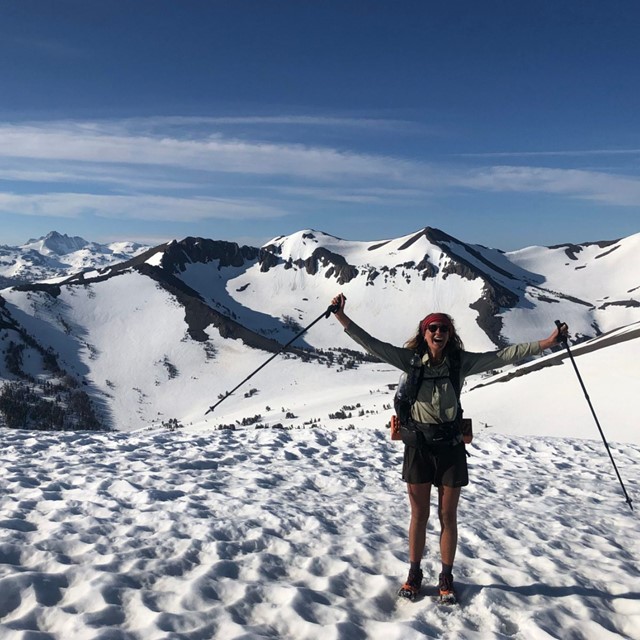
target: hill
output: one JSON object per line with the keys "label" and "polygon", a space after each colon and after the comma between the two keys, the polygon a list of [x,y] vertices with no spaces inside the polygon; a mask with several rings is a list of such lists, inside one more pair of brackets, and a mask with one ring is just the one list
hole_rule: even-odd
{"label": "hill", "polygon": [[[318,322],[262,374],[205,419],[207,408],[322,314],[337,290],[346,293],[351,317],[382,339],[401,345],[415,330],[418,320],[434,308],[452,313],[468,350],[490,350],[509,342],[535,340],[550,334],[556,317],[569,323],[575,345],[640,321],[640,287],[634,286],[640,235],[607,243],[530,249],[509,253],[463,242],[429,226],[409,236],[376,243],[345,241],[312,229],[273,239],[260,249],[200,238],[187,238],[151,248],[124,262],[87,270],[54,282],[23,285],[3,290],[1,339],[5,358],[0,374],[5,380],[59,383],[60,373],[91,397],[97,415],[104,426],[124,430],[163,424],[228,424],[250,420],[288,426],[326,418],[316,409],[330,396],[336,413],[367,398],[365,410],[386,420],[397,372],[363,356],[332,319]],[[509,420],[492,418],[483,407],[473,411],[478,420],[504,430]],[[633,349],[615,356],[614,372],[624,372]],[[609,398],[616,395],[610,377],[598,376],[598,386]],[[7,353],[21,351],[21,364],[12,371],[7,363]],[[54,355],[59,372],[48,371],[43,354]]]}

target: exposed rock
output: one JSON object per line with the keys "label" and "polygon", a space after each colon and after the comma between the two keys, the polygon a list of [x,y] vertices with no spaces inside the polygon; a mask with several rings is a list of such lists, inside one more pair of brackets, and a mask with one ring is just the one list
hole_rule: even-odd
{"label": "exposed rock", "polygon": [[610,249],[610,250],[596,256],[595,255],[595,259],[599,259],[606,256],[610,254],[614,251],[620,248],[620,245],[618,244]]}
{"label": "exposed rock", "polygon": [[438,272],[438,268],[429,261],[428,256],[425,255],[422,261],[416,265],[416,270],[420,272],[423,280],[429,277],[435,277]]}
{"label": "exposed rock", "polygon": [[327,278],[334,276],[337,278],[339,284],[346,284],[358,275],[358,269],[348,264],[343,256],[334,253],[322,247],[318,247],[308,259],[304,262],[304,266],[308,274],[314,275],[319,271],[319,262],[325,267],[330,267],[326,274]]}
{"label": "exposed rock", "polygon": [[553,249],[564,249],[567,256],[572,260],[577,260],[577,254],[581,252],[585,248],[591,246],[597,246],[601,248],[605,248],[617,243],[621,240],[619,239],[611,241],[603,241],[586,243],[576,244],[565,244],[553,245],[548,248]]}
{"label": "exposed rock", "polygon": [[259,257],[260,271],[264,273],[266,272],[271,268],[277,265],[281,260],[281,259],[272,252],[266,248],[262,248],[259,252]]}
{"label": "exposed rock", "polygon": [[241,267],[248,261],[252,261],[258,258],[259,252],[257,248],[245,246],[240,247],[237,243],[222,241],[217,241],[194,237],[188,237],[180,241],[168,243],[165,248],[161,263],[162,267],[173,273],[184,270],[187,263],[206,263],[218,260],[218,270],[227,267]]}
{"label": "exposed rock", "polygon": [[55,298],[61,294],[61,289],[59,285],[56,284],[38,283],[36,284],[32,284],[20,285],[13,288],[19,291],[39,291],[44,292],[50,295]]}
{"label": "exposed rock", "polygon": [[450,261],[442,268],[443,280],[449,275],[457,275],[468,280],[474,280],[479,277],[478,272],[468,265],[457,261]]}
{"label": "exposed rock", "polygon": [[383,247],[389,244],[390,240],[387,240],[374,245],[372,245],[368,247],[368,251],[373,251]]}
{"label": "exposed rock", "polygon": [[[535,291],[542,291],[553,295],[561,299],[567,300],[576,304],[593,308],[593,304],[590,302],[569,295],[563,294],[559,292],[540,287],[535,287]],[[543,299],[543,296],[538,299]]]}
{"label": "exposed rock", "polygon": [[496,315],[499,311],[489,298],[482,297],[469,307],[478,312],[477,323],[495,344],[500,347],[506,346],[506,341],[501,336],[503,325],[503,320]]}
{"label": "exposed rock", "polygon": [[366,286],[367,285],[373,285],[375,280],[380,274],[380,272],[373,268],[372,268],[368,271],[367,276]]}
{"label": "exposed rock", "polygon": [[[196,291],[187,286],[183,281],[162,269],[148,264],[138,266],[140,272],[150,277],[177,298],[185,310],[185,319],[190,337],[197,341],[204,342],[209,339],[205,330],[210,326],[214,326],[223,338],[240,339],[248,346],[270,352],[277,352],[282,349],[282,345],[276,341],[265,337],[247,328],[228,317],[213,309],[203,302]],[[291,346],[287,351],[301,355],[302,351]]]}
{"label": "exposed rock", "polygon": [[628,300],[620,300],[606,303],[597,308],[601,309],[605,309],[612,306],[620,306],[628,308],[635,308],[640,307],[640,302],[636,300],[630,299]]}
{"label": "exposed rock", "polygon": [[313,256],[312,256],[303,261],[299,261],[298,260],[298,265],[301,262],[306,272],[310,275],[315,275],[318,271],[318,260]]}

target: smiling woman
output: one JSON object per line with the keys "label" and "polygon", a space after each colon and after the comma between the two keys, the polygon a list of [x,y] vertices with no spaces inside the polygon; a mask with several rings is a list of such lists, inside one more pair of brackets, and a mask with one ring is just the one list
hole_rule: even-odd
{"label": "smiling woman", "polygon": [[420,592],[423,576],[420,566],[425,547],[426,529],[430,511],[431,487],[436,486],[438,490],[438,515],[441,527],[440,548],[443,569],[437,579],[441,602],[451,603],[456,601],[452,572],[458,540],[457,511],[461,488],[469,483],[465,445],[461,432],[462,413],[459,396],[465,377],[521,360],[557,344],[559,337],[568,331],[565,324],[543,340],[513,345],[494,352],[474,353],[466,351],[450,316],[443,313],[431,313],[420,321],[416,334],[402,348],[377,340],[353,322],[344,312],[346,298],[341,294],[333,298],[332,303],[336,308],[335,316],[350,337],[371,354],[410,375],[418,369],[409,417],[401,416],[400,432],[405,445],[402,476],[407,485],[411,514],[409,529],[409,575],[397,595],[414,600]]}

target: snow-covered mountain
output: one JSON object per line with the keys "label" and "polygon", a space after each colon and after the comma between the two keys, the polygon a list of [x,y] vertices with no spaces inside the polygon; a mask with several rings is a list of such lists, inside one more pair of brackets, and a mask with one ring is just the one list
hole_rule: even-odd
{"label": "snow-covered mountain", "polygon": [[[345,292],[350,316],[374,335],[399,345],[415,332],[419,319],[432,309],[451,313],[468,350],[488,350],[507,343],[539,339],[551,333],[556,318],[569,323],[574,343],[582,343],[640,321],[640,234],[617,241],[547,248],[533,247],[509,253],[461,241],[429,226],[413,234],[381,242],[345,241],[312,229],[276,238],[259,248],[200,238],[188,238],[151,248],[125,262],[92,268],[55,282],[26,285],[1,291],[0,326],[5,362],[0,362],[0,376],[6,379],[60,377],[60,370],[91,398],[103,423],[124,431],[162,422],[202,423],[206,409],[308,325],[315,324],[270,366],[207,417],[208,424],[229,424],[248,419],[287,426],[319,418],[318,409],[330,395],[337,411],[368,399],[366,411],[387,413],[398,371],[366,360],[333,319],[317,321],[337,291]],[[626,342],[625,354],[633,354],[638,338]],[[617,363],[615,370],[624,371],[626,365]],[[488,414],[482,422],[494,426]],[[63,246],[75,245],[71,238]]]}
{"label": "snow-covered mountain", "polygon": [[[492,349],[505,342],[548,336],[557,317],[569,323],[573,334],[572,352],[631,498],[638,505],[640,446],[638,390],[640,351],[638,235],[611,243],[528,249],[507,253],[465,243],[430,228],[382,243],[348,242],[308,229],[256,248],[194,237],[155,247],[121,263],[94,267],[60,280],[8,288],[0,291],[0,411],[17,426],[56,425],[62,429],[111,427],[136,433],[40,432],[0,428],[0,534],[0,637],[12,640],[28,637],[165,639],[170,638],[462,638],[640,638],[639,521],[628,508],[567,353],[563,348],[521,365],[470,379],[461,394],[466,416],[473,417],[475,437],[469,448],[471,483],[462,494],[455,576],[462,607],[442,609],[430,598],[439,570],[439,527],[430,520],[424,564],[425,596],[403,607],[393,596],[406,573],[408,506],[401,475],[402,445],[389,439],[387,426],[398,370],[362,357],[335,320],[321,317],[333,294],[344,291],[351,317],[383,340],[402,344],[428,310],[452,312],[468,350]],[[264,369],[258,369],[284,344],[312,323],[311,329]],[[248,382],[205,417],[206,409],[242,380]]]}
{"label": "snow-covered mountain", "polygon": [[148,248],[133,242],[117,242],[106,244],[91,242],[77,236],[72,237],[53,231],[37,239],[31,239],[23,245],[15,247],[7,246],[0,246],[0,287],[65,277],[89,268],[102,267],[127,260]]}

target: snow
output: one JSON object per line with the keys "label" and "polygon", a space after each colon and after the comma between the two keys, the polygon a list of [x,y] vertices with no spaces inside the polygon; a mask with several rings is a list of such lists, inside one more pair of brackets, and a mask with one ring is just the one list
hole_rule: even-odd
{"label": "snow", "polygon": [[71,237],[54,231],[40,238],[30,240],[20,247],[0,246],[0,276],[28,281],[56,282],[70,275],[87,269],[104,267],[126,260],[142,253],[147,247],[131,242],[118,242],[107,245],[87,241],[80,237]]}
{"label": "snow", "polygon": [[[471,483],[462,493],[456,575],[463,606],[443,610],[431,598],[439,569],[435,495],[423,568],[429,585],[419,602],[397,604],[394,594],[407,573],[408,505],[400,475],[402,444],[389,440],[387,426],[398,370],[370,362],[348,370],[280,355],[208,415],[205,410],[273,355],[225,337],[209,325],[207,343],[188,336],[184,307],[163,286],[132,269],[105,280],[61,286],[59,295],[4,289],[2,314],[56,352],[60,364],[100,400],[118,433],[0,431],[0,638],[10,640],[402,639],[640,639],[640,523],[627,504],[570,361],[562,349],[497,374],[470,377],[461,394],[466,416],[473,418],[475,435],[469,460]],[[308,256],[320,245],[360,268],[397,267],[397,275],[366,286],[362,277],[341,286],[322,269],[313,277],[304,268],[260,270],[258,263],[240,269],[190,263],[177,275],[211,306],[282,342],[296,334],[282,322],[285,313],[304,326],[320,316],[334,294],[344,291],[351,317],[378,338],[401,345],[427,310],[451,311],[468,349],[494,349],[468,304],[480,296],[483,282],[449,274],[446,280],[402,273],[402,265],[425,258],[442,267],[444,255],[423,237],[399,251],[412,236],[391,240],[381,249],[308,231],[272,241],[283,246],[281,258]],[[558,291],[605,304],[606,281],[624,270],[624,287],[638,289],[635,235],[616,248],[586,247],[572,262],[563,250],[532,248],[503,256],[476,246],[472,249],[502,268],[538,276],[546,291],[529,286],[525,304],[503,313],[503,337],[515,343],[548,336],[557,317],[569,322],[573,334],[594,335],[592,308],[565,299]],[[634,506],[640,505],[640,411],[635,400],[639,383],[640,331],[637,307],[596,308],[600,328],[610,332],[571,349]],[[300,341],[312,346],[357,348],[333,318],[316,323]],[[27,347],[24,351],[26,373],[38,376],[40,355]],[[243,419],[257,415],[263,428],[239,426]],[[15,331],[5,328],[1,344],[19,340]],[[616,284],[609,300],[631,296]],[[174,431],[160,425],[172,418],[183,426]],[[591,292],[586,271],[599,269]],[[342,408],[348,415],[343,419],[328,418]],[[555,302],[539,304],[540,294]],[[160,265],[161,251],[149,263]]]}
{"label": "snow", "polygon": [[506,254],[511,262],[533,273],[544,273],[545,277],[544,287],[590,301],[602,303],[616,299],[629,299],[631,291],[639,286],[638,275],[635,269],[620,269],[621,265],[634,264],[640,251],[640,233],[602,247],[595,244],[587,245],[572,253],[573,259],[567,255],[566,247],[551,248],[541,247],[531,247]]}
{"label": "snow", "polygon": [[[487,381],[470,380],[461,398],[466,414],[478,417],[478,427],[512,435],[540,435],[600,439],[599,431],[578,377],[563,348],[556,353],[510,369],[504,374]],[[608,440],[640,444],[640,435],[636,425],[640,424],[640,411],[636,402],[631,401],[637,393],[640,377],[637,363],[640,359],[640,322],[570,349],[594,411]]]}
{"label": "snow", "polygon": [[[375,363],[347,372],[279,357],[205,418],[204,406],[267,359],[237,341],[217,339],[217,363],[225,363],[225,379],[178,377],[159,390],[145,372],[165,352],[178,367],[207,366],[193,344],[175,339],[165,293],[137,274],[125,274],[99,285],[73,289],[75,319],[93,330],[85,339],[98,345],[94,372],[120,370],[114,393],[117,420],[135,419],[146,404],[132,404],[121,390],[136,383],[151,405],[163,402],[189,426],[176,430],[146,428],[126,433],[37,433],[0,429],[0,636],[3,640],[212,639],[465,639],[640,638],[640,522],[628,507],[573,370],[561,351],[505,371],[502,383],[476,376],[465,385],[462,401],[476,428],[469,461],[471,484],[462,491],[456,575],[462,606],[442,609],[432,600],[439,564],[435,495],[423,564],[427,588],[419,602],[398,604],[394,594],[406,575],[408,506],[400,473],[403,445],[389,439],[386,426],[397,370]],[[628,327],[571,349],[610,441],[612,453],[629,494],[638,505],[640,449],[637,403],[628,400],[637,389],[638,327]],[[138,358],[115,367],[102,358],[122,358],[149,327],[161,312],[165,330],[137,348]],[[124,327],[115,305],[134,289],[137,321]],[[270,428],[217,428],[258,412]],[[346,405],[359,406],[344,420],[329,420],[327,415]],[[60,307],[46,308],[33,296],[22,301],[37,306],[37,314],[58,314]],[[61,294],[60,305],[72,306],[69,292]],[[245,399],[243,390],[257,388],[257,395]],[[334,320],[322,321],[339,333]],[[110,311],[113,317],[89,318]],[[161,363],[151,369],[161,376]]]}
{"label": "snow", "polygon": [[[407,571],[406,530],[409,512],[400,475],[401,445],[388,439],[385,428],[344,430],[319,427],[293,430],[260,429],[167,431],[145,430],[135,433],[37,433],[1,430],[0,525],[0,636],[5,640],[46,639],[314,639],[523,638],[640,638],[640,523],[622,499],[608,463],[596,441],[559,438],[481,435],[471,447],[470,470],[472,481],[461,501],[459,543],[455,572],[463,605],[444,609],[432,602],[432,588],[416,603],[397,603],[394,594]],[[613,446],[613,452],[631,495],[639,495],[640,446]],[[424,568],[428,584],[433,584],[438,572],[438,526],[429,525]]]}

